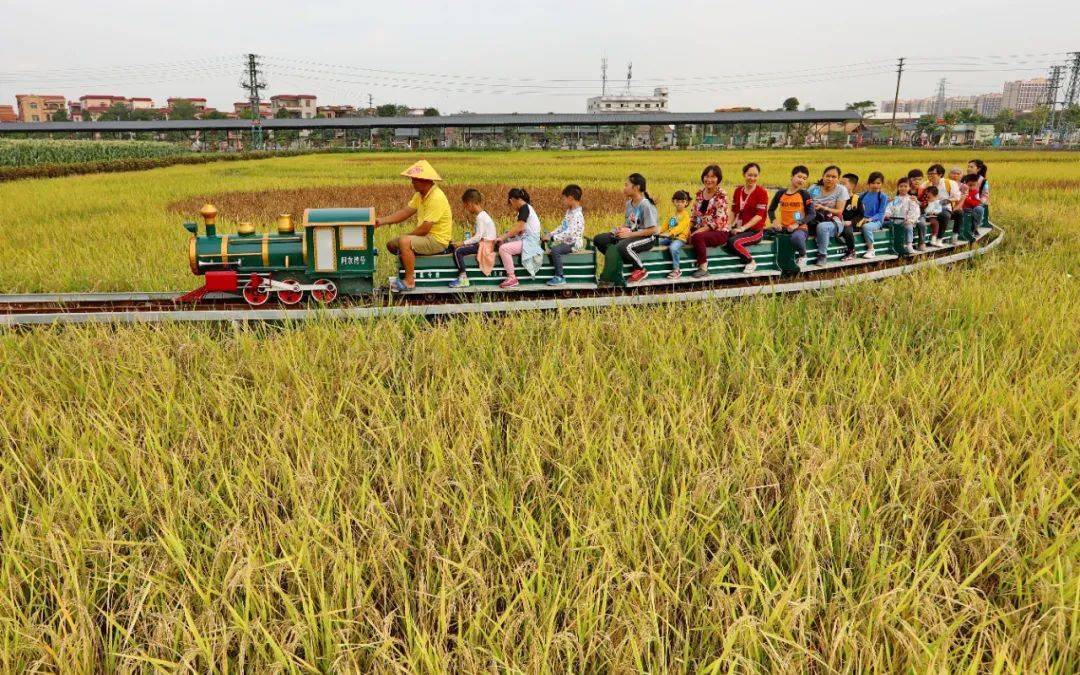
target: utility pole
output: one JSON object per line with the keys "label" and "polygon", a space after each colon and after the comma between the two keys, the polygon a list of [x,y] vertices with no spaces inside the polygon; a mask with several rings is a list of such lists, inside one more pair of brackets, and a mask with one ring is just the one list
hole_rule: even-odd
{"label": "utility pole", "polygon": [[947,79],[943,78],[939,80],[937,99],[935,105],[935,118],[943,118],[946,112],[946,93]]}
{"label": "utility pole", "polygon": [[1047,103],[1049,111],[1046,123],[1046,129],[1052,133],[1056,130],[1056,109],[1058,98],[1058,92],[1062,81],[1062,77],[1064,68],[1060,65],[1053,65],[1050,70],[1047,93]]}
{"label": "utility pole", "polygon": [[246,55],[246,80],[240,83],[241,87],[247,90],[251,113],[251,141],[253,149],[263,149],[263,139],[261,121],[261,90],[267,86],[265,82],[260,80],[262,73],[259,68],[260,64],[256,54],[251,53]]}
{"label": "utility pole", "polygon": [[632,66],[632,62],[628,62],[628,66],[626,84],[626,94],[628,97],[631,93]]}
{"label": "utility pole", "polygon": [[1080,102],[1080,71],[1080,51],[1071,52],[1072,62],[1070,66],[1070,76],[1068,85],[1063,100],[1066,109]]}
{"label": "utility pole", "polygon": [[373,114],[374,112],[373,99],[373,95],[369,93],[368,96],[368,108],[369,114]]}
{"label": "utility pole", "polygon": [[891,125],[892,124],[894,136],[896,135],[897,128],[896,125],[896,118],[898,103],[901,80],[905,59],[904,57],[900,57],[898,60],[896,88],[894,96],[894,100]]}

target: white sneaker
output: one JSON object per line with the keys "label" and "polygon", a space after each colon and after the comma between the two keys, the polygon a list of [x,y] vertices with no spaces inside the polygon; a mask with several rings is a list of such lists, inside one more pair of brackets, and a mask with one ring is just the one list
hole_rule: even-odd
{"label": "white sneaker", "polygon": [[955,245],[959,243],[959,236],[955,234],[951,236],[951,244]]}
{"label": "white sneaker", "polygon": [[914,250],[912,246],[910,245],[905,245],[904,248],[904,252],[909,255],[913,254]]}
{"label": "white sneaker", "polygon": [[869,249],[860,256],[866,259],[871,259],[876,257],[876,253],[874,249]]}
{"label": "white sneaker", "polygon": [[935,247],[941,247],[942,245],[940,238],[934,237],[930,239],[930,246]]}
{"label": "white sneaker", "polygon": [[749,274],[754,272],[756,269],[756,261],[752,260],[743,267],[743,273]]}

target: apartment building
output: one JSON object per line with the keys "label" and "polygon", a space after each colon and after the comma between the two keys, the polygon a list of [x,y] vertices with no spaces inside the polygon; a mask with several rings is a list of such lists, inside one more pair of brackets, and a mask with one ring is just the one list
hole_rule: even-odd
{"label": "apartment building", "polygon": [[1045,78],[1035,78],[1028,80],[1018,80],[1005,83],[1002,96],[1001,108],[1013,110],[1020,112],[1030,111],[1039,106],[1047,104],[1049,93],[1049,81]]}
{"label": "apartment building", "polygon": [[189,102],[198,114],[207,110],[207,99],[195,97],[171,97],[167,99],[167,109],[172,109],[177,102]]}
{"label": "apartment building", "polygon": [[0,123],[13,122],[18,121],[18,116],[13,106],[9,105],[0,105]]}
{"label": "apartment building", "polygon": [[597,96],[587,99],[587,113],[593,113],[659,112],[666,112],[668,108],[668,89],[664,87],[656,87],[652,96],[618,95]]}
{"label": "apartment building", "polygon": [[314,118],[317,113],[316,96],[307,94],[281,94],[272,96],[270,100],[272,115],[276,117],[280,110],[284,110],[294,116],[305,119]]}
{"label": "apartment building", "polygon": [[[249,113],[251,109],[251,103],[246,100],[241,102],[234,102],[233,107],[233,112],[236,117],[241,118],[250,118]],[[267,118],[272,116],[271,105],[268,101],[260,101],[259,106],[259,116],[262,118]]]}
{"label": "apartment building", "polygon": [[55,113],[66,109],[66,97],[59,95],[17,94],[16,99],[18,121],[25,122],[45,122],[50,121]]}
{"label": "apartment building", "polygon": [[357,117],[356,107],[349,105],[330,105],[328,106],[319,106],[316,108],[317,114],[325,118]]}

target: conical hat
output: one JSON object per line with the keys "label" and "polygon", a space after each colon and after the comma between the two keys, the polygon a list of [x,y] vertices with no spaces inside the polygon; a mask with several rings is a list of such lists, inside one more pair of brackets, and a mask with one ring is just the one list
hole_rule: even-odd
{"label": "conical hat", "polygon": [[405,170],[400,175],[411,178],[415,178],[436,181],[442,180],[441,176],[434,169],[426,160],[421,159]]}

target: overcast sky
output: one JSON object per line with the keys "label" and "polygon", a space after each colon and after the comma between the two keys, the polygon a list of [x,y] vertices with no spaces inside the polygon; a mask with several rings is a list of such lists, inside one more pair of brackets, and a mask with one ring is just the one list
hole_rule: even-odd
{"label": "overcast sky", "polygon": [[14,103],[15,93],[62,94],[73,100],[86,93],[152,97],[160,105],[170,96],[206,97],[212,106],[228,110],[245,96],[239,86],[243,52],[264,55],[267,93],[312,93],[325,103],[397,102],[417,107],[434,106],[445,112],[584,112],[586,97],[600,93],[600,56],[608,57],[608,92],[624,91],[627,63],[632,61],[635,93],[667,85],[673,111],[698,111],[742,105],[773,109],[790,95],[821,110],[862,99],[880,100],[893,97],[896,57],[912,59],[901,88],[901,98],[931,96],[944,76],[949,95],[1000,91],[1003,80],[1043,76],[1051,63],[1065,63],[1066,52],[1080,50],[1080,2],[1072,0],[870,3],[824,3],[757,0],[735,4],[716,1],[520,4],[482,0],[464,2],[295,0],[236,3],[196,0],[134,3],[118,0],[2,0],[0,7],[0,103]]}

